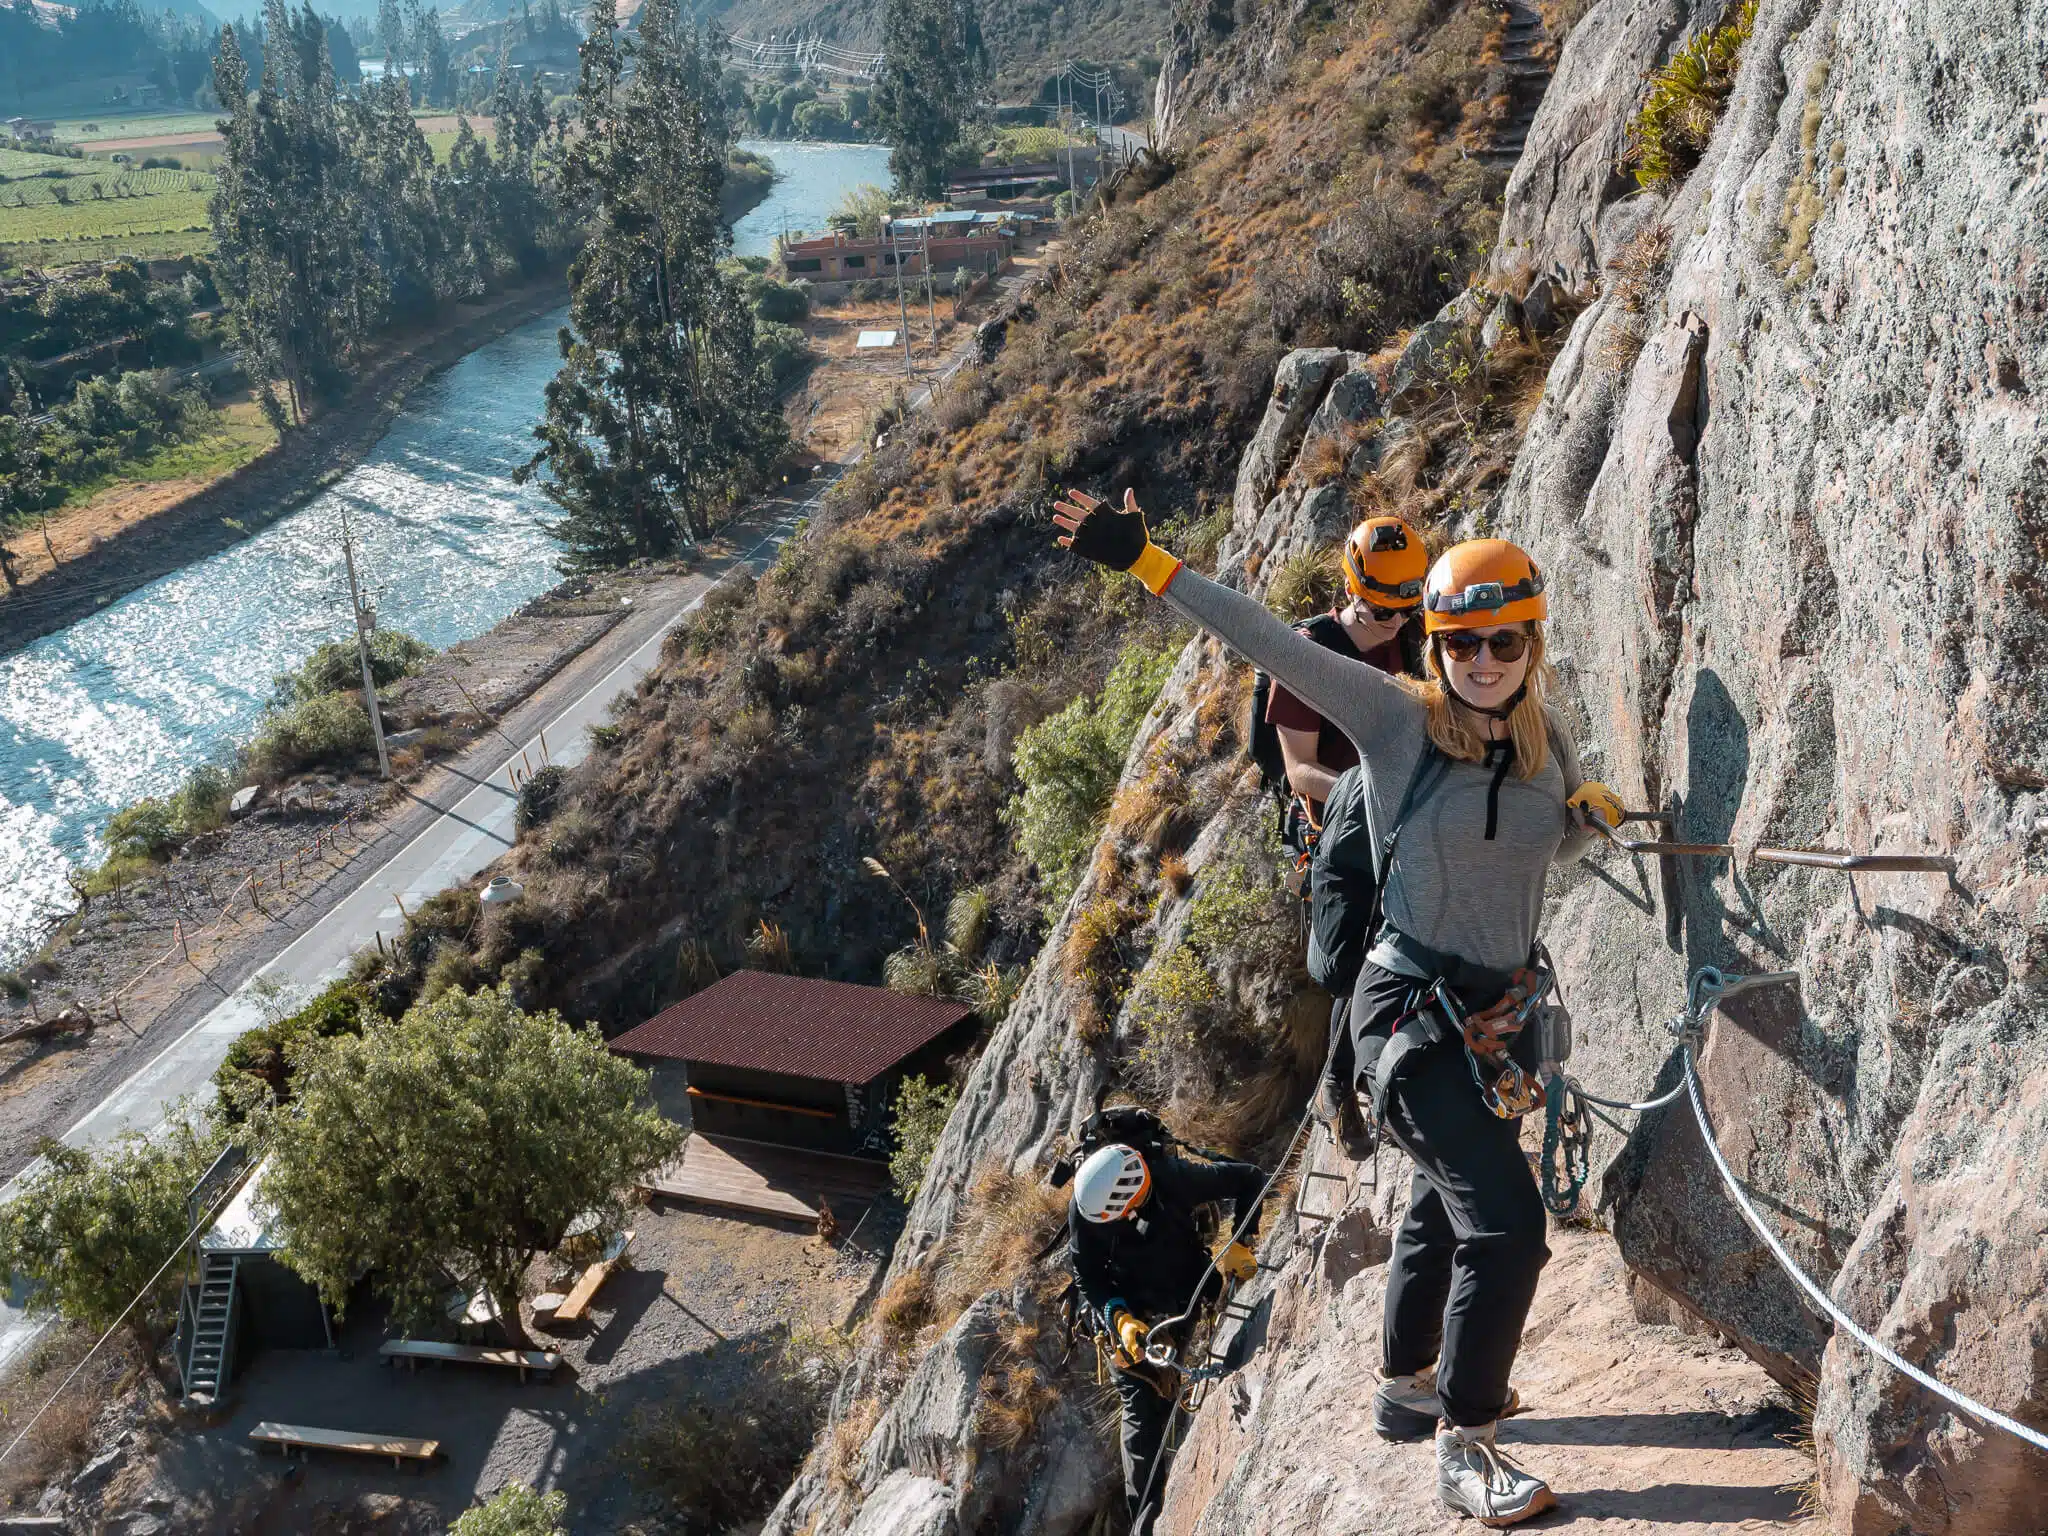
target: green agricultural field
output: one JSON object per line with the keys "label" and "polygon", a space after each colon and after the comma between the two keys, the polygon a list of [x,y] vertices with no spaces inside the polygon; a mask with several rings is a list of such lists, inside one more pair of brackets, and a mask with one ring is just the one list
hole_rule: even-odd
{"label": "green agricultural field", "polygon": [[119,255],[174,256],[210,250],[212,241],[207,212],[209,191],[191,189],[136,196],[103,198],[62,204],[48,201],[27,206],[0,206],[0,270],[56,266]]}
{"label": "green agricultural field", "polygon": [[57,121],[55,132],[57,139],[87,147],[99,140],[178,134],[204,134],[214,132],[221,114],[217,112],[129,113]]}
{"label": "green agricultural field", "polygon": [[206,207],[215,179],[205,172],[156,168],[146,170],[98,158],[84,159],[0,149],[0,269],[53,266],[114,255],[175,256],[211,248]]}

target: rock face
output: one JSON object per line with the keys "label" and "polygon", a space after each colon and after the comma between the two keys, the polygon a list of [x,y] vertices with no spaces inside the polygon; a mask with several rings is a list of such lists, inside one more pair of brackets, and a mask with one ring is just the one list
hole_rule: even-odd
{"label": "rock face", "polygon": [[1603,246],[1599,228],[1602,211],[1633,189],[1633,180],[1620,166],[1627,147],[1626,127],[1636,108],[1643,75],[1661,63],[1692,26],[1696,10],[1704,10],[1708,22],[1718,18],[1720,6],[1696,7],[1688,0],[1605,0],[1591,7],[1570,32],[1507,188],[1494,266],[1503,274],[1521,269],[1561,273],[1569,285],[1595,278],[1612,251]]}
{"label": "rock face", "polygon": [[[1549,573],[1557,657],[1596,772],[1630,804],[1676,810],[1681,839],[1951,853],[1960,876],[1835,874],[1748,861],[1684,861],[1682,912],[1664,910],[1654,869],[1614,859],[1561,885],[1549,925],[1582,1035],[1578,1072],[1602,1091],[1632,1094],[1677,1080],[1663,1018],[1674,1011],[1688,966],[1801,970],[1803,987],[1740,998],[1713,1028],[1702,1071],[1720,1145],[1801,1263],[1905,1357],[2023,1418],[2048,1419],[2048,1359],[2040,1348],[2040,1214],[2048,1200],[2041,1146],[2044,890],[2035,832],[2048,766],[2034,659],[2047,635],[2039,575],[2047,453],[2038,401],[2048,362],[2036,268],[2047,213],[2032,136],[2015,128],[2039,97],[2040,58],[2012,4],[1919,8],[1765,1],[1707,158],[1667,203],[1632,198],[1637,230],[1660,224],[1670,245],[1661,286],[1613,273],[1558,359],[1497,519]],[[1819,1380],[1819,1446],[1832,1519],[1858,1533],[2036,1530],[2048,1460],[1947,1411],[1813,1316],[1733,1210],[1683,1106],[1649,1120],[1605,1175],[1616,1235],[1631,1266],[1792,1384]],[[1505,228],[1548,259],[1567,230],[1598,230],[1604,193],[1516,176]],[[1597,36],[1632,37],[1648,12],[1602,3],[1573,32],[1557,91]]]}
{"label": "rock face", "polygon": [[[2040,248],[2048,210],[2039,156],[2041,31],[2020,3],[1970,0],[1902,9],[1872,0],[1762,0],[1731,98],[1700,165],[1679,188],[1624,196],[1609,172],[1646,70],[1696,21],[1684,5],[1598,0],[1574,30],[1509,192],[1496,280],[1539,334],[1580,298],[1505,490],[1447,534],[1492,530],[1525,542],[1550,578],[1552,656],[1587,769],[1633,806],[1669,813],[1678,840],[1734,844],[1737,858],[1680,860],[1668,884],[1654,861],[1607,850],[1554,879],[1546,931],[1579,1029],[1573,1070],[1598,1093],[1637,1097],[1680,1081],[1670,1018],[1693,967],[1799,971],[1802,984],[1743,995],[1713,1017],[1698,1067],[1718,1147],[1795,1260],[1891,1349],[2003,1413],[2048,1426],[2048,803],[2048,740],[2037,660],[2048,653],[2048,444],[2038,404],[2048,379]],[[1908,1383],[1814,1313],[1741,1218],[1683,1099],[1619,1139],[1602,1131],[1593,1188],[1613,1236],[1561,1231],[1518,1376],[1536,1411],[1506,1437],[1604,1529],[1775,1528],[1806,1465],[1775,1446],[1757,1367],[1815,1402],[1814,1432],[1829,1528],[1856,1536],[2039,1536],[2048,1459]],[[1363,1434],[1385,1248],[1406,1184],[1391,1164],[1372,1192],[1326,1150],[1301,1236],[1274,1234],[1245,1369],[1213,1388],[1171,1481],[1165,1531],[1433,1531],[1425,1452],[1387,1450]],[[1021,1447],[983,1455],[968,1379],[988,1382],[975,1328],[1012,1328],[1028,1297],[971,1307],[903,1384],[870,1360],[855,1370],[829,1433],[860,1445],[850,1482],[823,1448],[766,1529],[771,1535],[970,1530],[1002,1501],[1004,1531],[1077,1532],[1116,1498],[1107,1436],[1066,1403]],[[1119,898],[1097,860],[963,1091],[893,1267],[899,1280],[944,1248],[983,1169],[1033,1174],[1109,1082],[1104,1043],[1125,1037],[1132,1003],[1097,996],[1076,956]],[[1353,356],[1327,351],[1291,355],[1240,474],[1221,571],[1249,591],[1351,516],[1341,485],[1301,483],[1301,445],[1397,409]],[[1226,844],[1256,820],[1237,760],[1209,749],[1203,711],[1243,669],[1200,638],[1189,643],[1124,768],[1128,791],[1168,752],[1186,755],[1192,888],[1118,934],[1151,965],[1172,950]],[[1957,874],[1845,874],[1751,858],[1759,845],[1942,853]],[[1472,294],[1425,329],[1438,346],[1479,330],[1493,302]],[[1231,999],[1276,1030],[1285,999]],[[1500,277],[1517,266],[1564,276],[1540,289]]]}

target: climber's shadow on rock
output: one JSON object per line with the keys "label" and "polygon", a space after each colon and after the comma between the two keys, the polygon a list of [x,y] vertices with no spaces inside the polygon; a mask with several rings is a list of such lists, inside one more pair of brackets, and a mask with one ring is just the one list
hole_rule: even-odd
{"label": "climber's shadow on rock", "polygon": [[[1704,666],[1696,673],[1687,719],[1687,790],[1675,830],[1678,841],[1722,843],[1730,841],[1745,792],[1750,758],[1748,725],[1717,672]],[[1715,882],[1727,859],[1687,858],[1679,862],[1685,914],[1685,950],[1689,964],[1737,968],[1738,957],[1726,935],[1725,923],[1730,918]]]}

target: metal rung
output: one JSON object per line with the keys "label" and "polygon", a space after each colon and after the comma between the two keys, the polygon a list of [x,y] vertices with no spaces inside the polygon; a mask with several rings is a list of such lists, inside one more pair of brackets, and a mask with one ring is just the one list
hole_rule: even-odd
{"label": "metal rung", "polygon": [[[1830,869],[1845,872],[1917,872],[1954,874],[1957,862],[1950,856],[1934,854],[1877,853],[1859,854],[1842,851],[1758,845],[1750,855],[1760,862]],[[1730,843],[1691,843],[1626,837],[1593,817],[1592,825],[1613,844],[1629,853],[1681,857],[1734,858],[1739,851]],[[1661,812],[1631,811],[1624,814],[1623,821],[1645,821],[1670,826],[1673,819]]]}

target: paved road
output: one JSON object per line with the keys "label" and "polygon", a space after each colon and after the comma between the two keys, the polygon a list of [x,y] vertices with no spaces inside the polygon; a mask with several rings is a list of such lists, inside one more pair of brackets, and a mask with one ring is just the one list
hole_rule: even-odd
{"label": "paved road", "polygon": [[[401,925],[400,900],[407,906],[474,876],[512,846],[516,797],[508,782],[513,764],[542,761],[542,734],[553,762],[567,766],[588,752],[588,726],[605,723],[609,702],[655,667],[668,629],[698,606],[719,578],[741,565],[760,571],[839,474],[836,470],[805,487],[802,497],[773,498],[744,522],[744,551],[716,574],[707,572],[692,596],[603,677],[572,698],[490,773],[382,864],[377,866],[309,928],[104,1099],[59,1139],[73,1145],[92,1145],[131,1129],[153,1130],[177,1101],[207,1095],[213,1075],[236,1036],[263,1022],[267,992],[283,1003],[310,994],[343,972],[355,953]],[[28,1320],[10,1300],[0,1300],[0,1371],[41,1332],[41,1322]],[[11,1199],[36,1163],[0,1188],[0,1200]]]}

